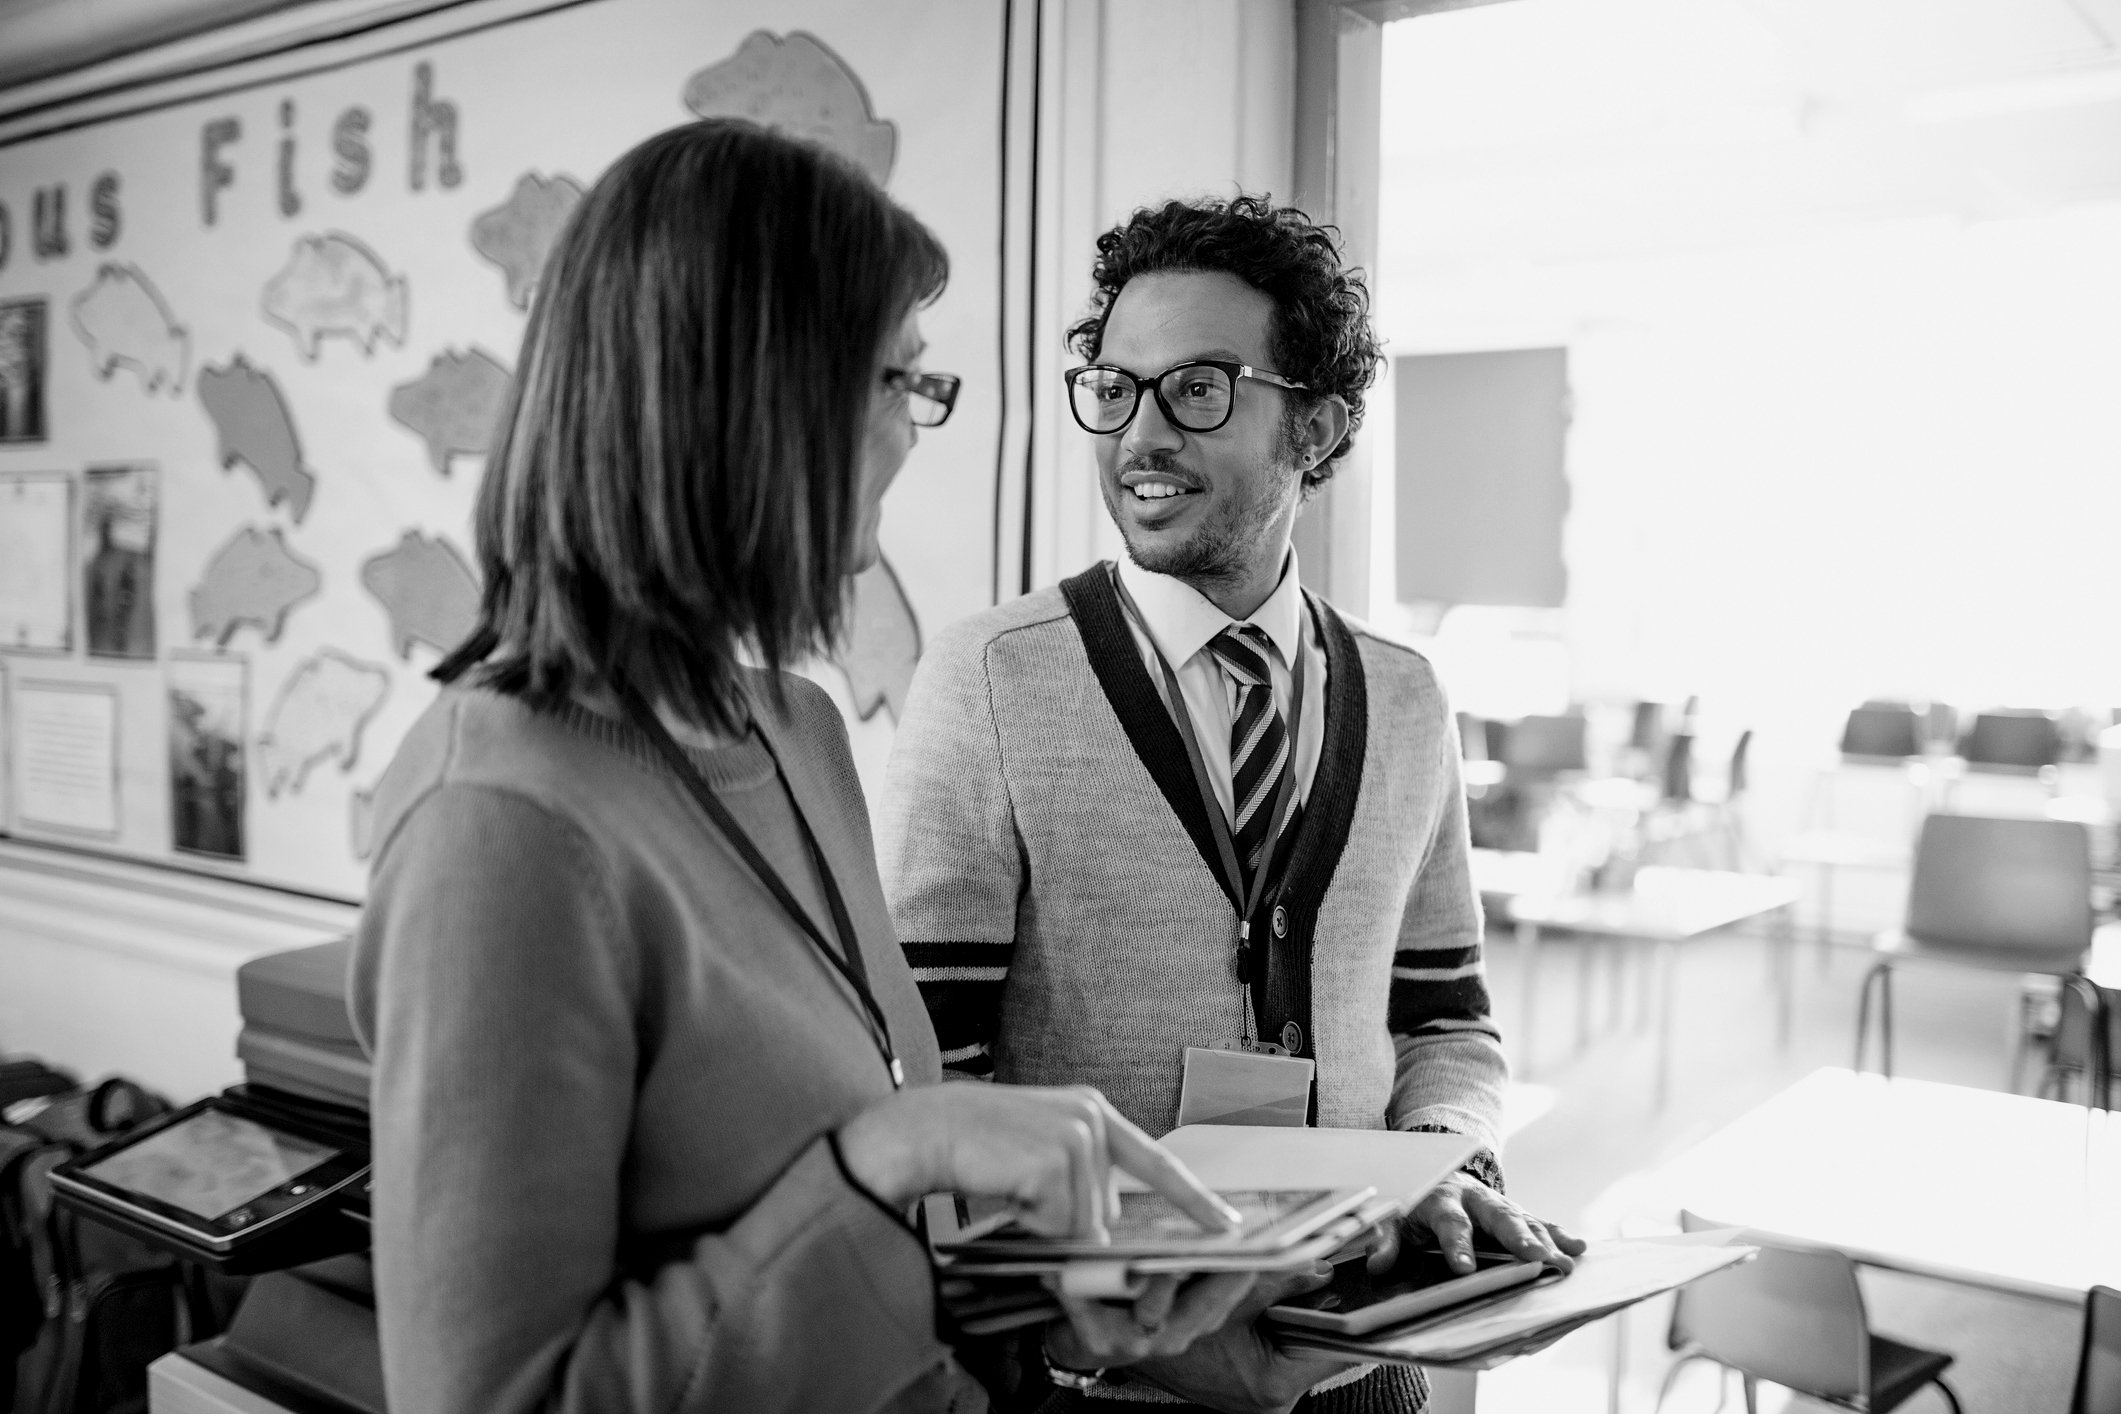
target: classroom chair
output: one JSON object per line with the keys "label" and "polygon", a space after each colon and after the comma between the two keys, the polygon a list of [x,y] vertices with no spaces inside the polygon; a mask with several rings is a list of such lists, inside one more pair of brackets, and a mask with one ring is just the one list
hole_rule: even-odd
{"label": "classroom chair", "polygon": [[1923,756],[1924,721],[1910,705],[1872,702],[1853,709],[1846,720],[1840,746],[1844,758],[1872,762],[1902,761]]}
{"label": "classroom chair", "polygon": [[2059,764],[2062,758],[2062,736],[2054,716],[2043,711],[1999,710],[1979,713],[1963,739],[1960,754],[1969,769],[2034,775]]}
{"label": "classroom chair", "polygon": [[[2038,1092],[2042,1098],[2068,1098],[2070,1084],[2081,1075],[2090,1091],[2099,1085],[2094,1067],[2092,1015],[2084,990],[2067,986],[2061,992],[2052,1036],[2048,1040],[2048,1056]],[[2121,997],[2111,988],[2097,988],[2106,1018],[2104,1043],[2105,1089],[2111,1097],[2116,1065],[2121,1063]]]}
{"label": "classroom chair", "polygon": [[1587,722],[1584,716],[1573,713],[1561,716],[1527,716],[1508,724],[1498,755],[1513,776],[1545,777],[1565,772],[1583,771],[1587,764]]}
{"label": "classroom chair", "polygon": [[2088,1291],[2082,1350],[2069,1414],[2121,1414],[2121,1291],[2096,1285]]}
{"label": "classroom chair", "polygon": [[[1918,837],[1904,926],[1881,935],[1873,942],[1876,958],[1859,991],[1854,1068],[1863,1069],[1874,990],[1879,998],[1882,1072],[1892,1075],[1892,970],[1902,963],[1923,962],[2021,974],[2047,974],[2087,993],[2088,1013],[2104,1018],[2099,992],[2081,974],[2093,937],[2089,830],[2080,822],[1938,813],[1925,818]],[[2099,1065],[2104,1063],[2103,1026],[2097,1026],[2093,1037]],[[2104,1106],[2103,1082],[2087,1100]]]}
{"label": "classroom chair", "polygon": [[[1692,1360],[1705,1359],[1741,1374],[1747,1414],[1757,1414],[1757,1385],[1764,1380],[1834,1406],[1870,1414],[1887,1414],[1928,1384],[1936,1386],[1954,1414],[1960,1414],[1959,1401],[1943,1377],[1954,1356],[1872,1333],[1852,1259],[1832,1249],[1763,1244],[1756,1259],[1691,1283],[1676,1294],[1667,1342],[1676,1355],[1660,1386],[1654,1410],[1660,1411],[1680,1370]],[[1682,1228],[1696,1232],[1714,1226],[1691,1213],[1681,1213]]]}

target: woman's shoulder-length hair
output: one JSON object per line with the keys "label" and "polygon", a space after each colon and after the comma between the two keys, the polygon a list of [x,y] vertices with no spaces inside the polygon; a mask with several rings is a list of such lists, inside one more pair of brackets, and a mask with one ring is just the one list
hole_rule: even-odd
{"label": "woman's shoulder-length hair", "polygon": [[838,635],[858,514],[859,453],[884,346],[908,311],[940,294],[949,266],[937,238],[854,167],[820,148],[738,120],[696,121],[650,138],[620,158],[578,205],[543,271],[513,384],[490,454],[474,517],[484,588],[477,627],[434,671],[445,683],[463,677],[541,706],[630,683],[707,726],[728,730],[744,721],[743,663],[777,670]]}

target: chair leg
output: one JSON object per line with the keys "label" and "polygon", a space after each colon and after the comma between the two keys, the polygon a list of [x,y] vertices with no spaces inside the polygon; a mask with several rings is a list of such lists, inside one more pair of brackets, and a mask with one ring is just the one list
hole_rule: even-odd
{"label": "chair leg", "polygon": [[1758,1381],[1752,1374],[1743,1374],[1742,1383],[1746,1414],[1758,1414],[1758,1404],[1757,1397]]}
{"label": "chair leg", "polygon": [[1963,1414],[1960,1403],[1955,1393],[1941,1376],[1931,1381],[1943,1396],[1949,1406],[1951,1414]]}
{"label": "chair leg", "polygon": [[1880,996],[1881,1072],[1886,1079],[1891,1080],[1893,1073],[1893,972],[1890,966],[1885,966],[1881,973],[1880,984]]}
{"label": "chair leg", "polygon": [[1707,1358],[1697,1351],[1683,1350],[1672,1360],[1661,1381],[1651,1414],[1661,1414],[1661,1409],[1682,1369],[1693,1360]]}

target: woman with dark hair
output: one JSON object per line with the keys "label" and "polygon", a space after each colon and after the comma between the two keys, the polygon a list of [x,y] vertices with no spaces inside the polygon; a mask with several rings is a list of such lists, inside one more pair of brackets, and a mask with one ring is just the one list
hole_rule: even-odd
{"label": "woman with dark hair", "polygon": [[[957,380],[921,371],[917,310],[942,290],[947,258],[931,234],[852,168],[813,146],[720,120],[662,133],[623,156],[581,203],[546,269],[476,513],[485,589],[478,627],[436,672],[449,686],[408,735],[377,793],[374,880],[355,949],[352,1005],[374,1059],[375,1259],[388,1402],[400,1414],[528,1410],[894,1410],[976,1408],[984,1402],[941,1340],[931,1268],[903,1214],[930,1190],[1006,1197],[1040,1231],[1096,1233],[1114,1167],[1129,1169],[1211,1227],[1235,1216],[1093,1091],[940,1084],[935,1037],[892,935],[843,725],[826,695],[780,669],[838,631],[848,576],[875,561],[878,503],[924,424],[948,415]],[[1176,1349],[1223,1321],[1248,1279],[1155,1285],[1129,1308],[1070,1303],[1076,1338],[1114,1360]]]}

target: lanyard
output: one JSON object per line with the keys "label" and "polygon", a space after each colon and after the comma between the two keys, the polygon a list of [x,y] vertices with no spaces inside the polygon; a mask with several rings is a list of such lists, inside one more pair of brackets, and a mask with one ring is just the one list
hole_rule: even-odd
{"label": "lanyard", "polygon": [[854,992],[872,1027],[872,1038],[889,1071],[894,1089],[904,1087],[904,1068],[893,1047],[887,1021],[868,981],[866,967],[841,891],[769,740],[760,732],[816,868],[841,947],[835,951],[777,871],[715,793],[635,687],[626,682],[619,690],[630,720],[653,743],[690,794],[786,914]]}
{"label": "lanyard", "polygon": [[[1285,728],[1291,760],[1272,803],[1273,834],[1262,846],[1260,865],[1251,882],[1249,891],[1245,888],[1230,823],[1214,791],[1212,780],[1175,672],[1148,630],[1147,621],[1114,567],[1110,572],[1112,582],[1128,612],[1144,631],[1163,676],[1172,714],[1181,732],[1232,898],[1238,900],[1239,964],[1248,966],[1250,921],[1264,896],[1266,878],[1281,844],[1289,801],[1293,793],[1304,693],[1306,655],[1300,644],[1292,667],[1291,711]],[[1266,690],[1272,694],[1271,670]]]}

